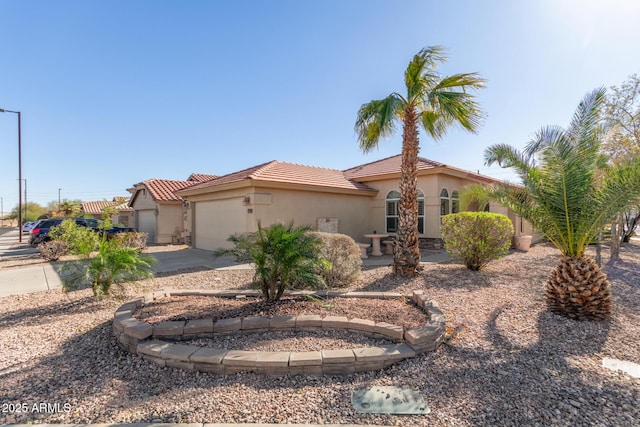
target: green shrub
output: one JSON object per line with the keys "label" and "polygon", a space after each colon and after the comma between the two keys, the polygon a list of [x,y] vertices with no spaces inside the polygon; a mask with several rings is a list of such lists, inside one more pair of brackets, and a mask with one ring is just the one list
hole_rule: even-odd
{"label": "green shrub", "polygon": [[97,254],[88,260],[83,260],[65,265],[65,271],[73,270],[63,278],[66,290],[74,289],[84,284],[90,284],[95,297],[108,295],[112,285],[140,279],[149,278],[153,276],[151,265],[156,262],[155,258],[141,255],[135,248],[121,246],[117,241],[108,240],[104,236],[100,242]]}
{"label": "green shrub", "polygon": [[319,239],[311,234],[309,226],[294,226],[292,222],[287,224],[276,223],[266,228],[262,227],[258,221],[258,232],[232,236],[227,240],[234,244],[232,249],[222,249],[215,252],[217,256],[228,254],[234,255],[239,261],[252,261],[255,266],[254,280],[267,300],[276,301],[280,299],[286,289],[296,284],[304,284],[312,287],[323,285],[324,281],[318,273],[318,268],[324,261],[320,258],[318,253],[321,243]]}
{"label": "green shrub", "polygon": [[50,261],[57,261],[60,257],[68,254],[69,252],[68,246],[66,242],[59,240],[51,240],[38,245],[38,250],[45,260]]}
{"label": "green shrub", "polygon": [[59,240],[65,242],[68,247],[69,253],[76,255],[80,255],[87,256],[98,249],[99,241],[99,235],[93,230],[87,227],[78,225],[73,218],[69,220],[65,220],[59,225],[50,230],[49,235],[52,240]]}
{"label": "green shrub", "polygon": [[497,259],[501,256],[507,254],[510,247],[513,234],[513,225],[506,215],[487,212],[463,212],[447,215],[442,218],[441,234],[447,251],[454,259],[461,260],[467,268],[475,271],[479,270],[492,260]]}
{"label": "green shrub", "polygon": [[323,264],[320,268],[320,273],[329,287],[344,287],[349,285],[358,279],[361,271],[362,261],[360,255],[360,249],[353,239],[347,235],[335,233],[315,232],[310,233],[319,239],[322,243],[319,249],[319,256],[329,262]]}

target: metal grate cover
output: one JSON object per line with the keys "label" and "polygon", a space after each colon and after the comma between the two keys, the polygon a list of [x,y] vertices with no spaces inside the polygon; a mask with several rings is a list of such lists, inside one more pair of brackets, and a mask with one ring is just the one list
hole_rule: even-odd
{"label": "metal grate cover", "polygon": [[359,389],[354,389],[351,396],[351,400],[353,405],[359,413],[399,414],[411,415],[409,414],[422,415],[430,414],[430,410],[419,391],[408,388],[402,388],[390,386],[374,386],[374,387]]}

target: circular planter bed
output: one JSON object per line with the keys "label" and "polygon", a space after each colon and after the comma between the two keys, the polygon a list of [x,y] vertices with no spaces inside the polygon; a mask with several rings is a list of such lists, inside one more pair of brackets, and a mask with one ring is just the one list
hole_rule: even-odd
{"label": "circular planter bed", "polygon": [[[389,323],[343,316],[305,314],[294,316],[248,316],[217,319],[169,320],[153,325],[134,317],[135,311],[160,299],[182,296],[240,298],[260,295],[254,291],[240,291],[159,290],[128,302],[117,309],[114,315],[113,330],[120,346],[124,349],[158,365],[223,374],[252,371],[274,376],[301,374],[308,375],[345,375],[355,372],[382,369],[400,360],[412,357],[419,353],[435,350],[444,339],[445,327],[445,318],[438,306],[421,291],[414,291],[410,299],[425,312],[425,325],[409,328]],[[318,331],[341,330],[358,333],[370,337],[387,340],[388,344],[351,348],[296,352],[288,351],[257,351],[235,350],[186,344],[188,340],[219,337],[223,335],[257,333],[267,334],[271,331]],[[300,291],[287,293],[292,296],[309,296],[321,298],[371,298],[392,299],[403,298],[402,294],[387,292],[317,292]]]}

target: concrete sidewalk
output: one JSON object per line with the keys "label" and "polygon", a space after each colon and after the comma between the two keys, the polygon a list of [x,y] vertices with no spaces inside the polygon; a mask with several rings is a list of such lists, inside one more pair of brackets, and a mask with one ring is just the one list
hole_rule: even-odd
{"label": "concrete sidewalk", "polygon": [[[189,248],[152,253],[148,254],[157,259],[158,263],[153,265],[153,270],[157,273],[165,274],[184,269],[200,269],[204,270],[215,269],[219,270],[250,269],[251,264],[242,264],[235,262],[233,258],[228,256],[215,258],[211,251]],[[52,263],[32,267],[14,268],[0,271],[0,297],[50,290],[62,287],[62,282]],[[28,237],[24,236],[21,245],[18,241],[18,230],[12,230],[0,236],[0,259],[7,257],[16,257],[34,254],[38,250],[30,247],[27,242]],[[392,255],[384,255],[379,257],[370,256],[363,260],[363,266],[387,266],[393,263]],[[448,254],[444,251],[432,252],[424,252],[422,259],[422,263],[441,263],[449,260]]]}
{"label": "concrete sidewalk", "polygon": [[[40,265],[40,266],[17,268],[0,271],[0,297],[54,289],[62,287],[62,283],[58,274],[51,264]],[[9,257],[16,257],[33,254],[38,251],[34,248],[30,248],[27,242],[28,236],[23,235],[23,242],[19,244],[19,234],[18,230],[12,230],[0,236],[0,258]]]}

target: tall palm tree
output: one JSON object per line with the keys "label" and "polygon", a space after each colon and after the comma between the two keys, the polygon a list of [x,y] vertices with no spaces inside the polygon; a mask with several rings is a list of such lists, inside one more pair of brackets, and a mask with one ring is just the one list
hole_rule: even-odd
{"label": "tall palm tree", "polygon": [[561,251],[562,257],[547,279],[545,297],[550,311],[577,319],[603,319],[610,316],[612,301],[609,282],[596,263],[584,253],[586,248],[596,237],[603,226],[633,201],[640,200],[640,161],[631,159],[627,162],[607,163],[607,157],[601,154],[604,132],[599,118],[605,99],[605,89],[598,89],[585,96],[579,105],[568,128],[546,127],[539,130],[532,141],[521,152],[508,145],[500,144],[489,147],[485,152],[486,165],[497,164],[515,169],[522,181],[523,187],[498,184],[484,188],[477,186],[463,190],[462,204],[472,200],[483,200],[487,196],[510,208],[528,221]]}
{"label": "tall palm tree", "polygon": [[402,155],[397,243],[394,248],[394,272],[405,277],[414,277],[420,270],[420,259],[418,233],[417,169],[419,147],[419,124],[433,139],[440,140],[452,125],[457,124],[468,131],[475,132],[480,123],[482,116],[474,95],[467,90],[483,88],[485,81],[475,73],[456,74],[442,77],[438,72],[438,64],[446,62],[445,50],[438,45],[421,49],[409,63],[405,73],[405,82],[407,91],[405,96],[395,92],[383,99],[374,100],[362,105],[359,110],[355,127],[361,150],[367,152],[377,147],[381,138],[389,136],[394,132],[396,121],[400,121],[403,127],[402,142]]}

